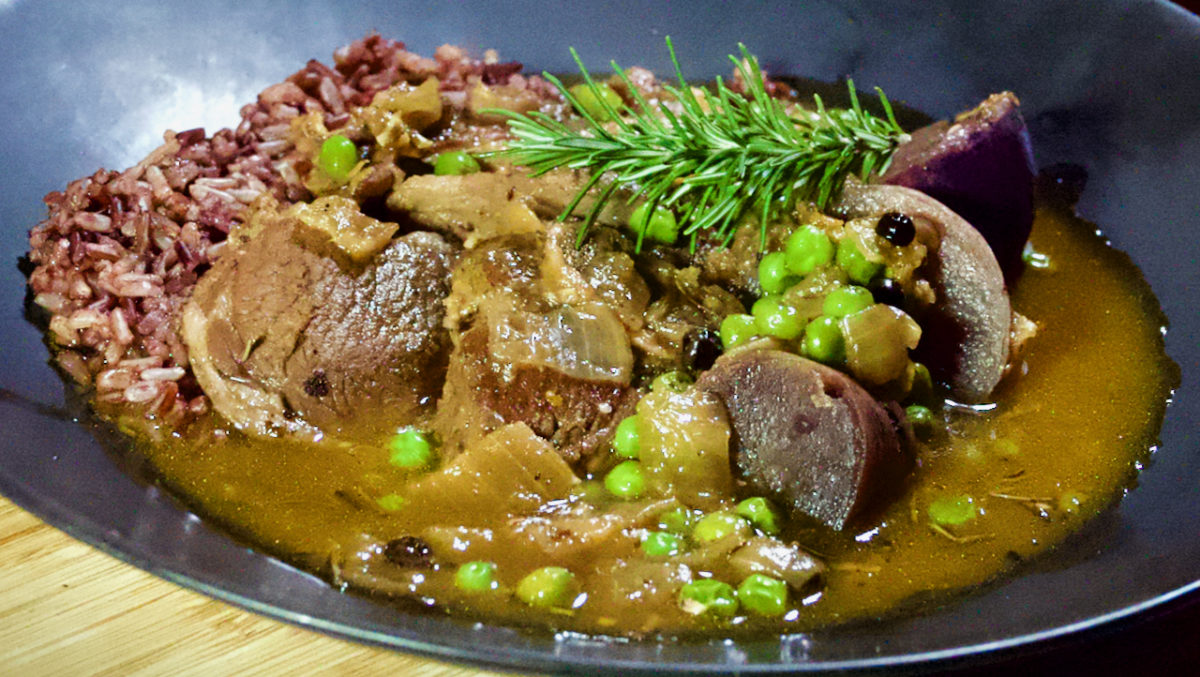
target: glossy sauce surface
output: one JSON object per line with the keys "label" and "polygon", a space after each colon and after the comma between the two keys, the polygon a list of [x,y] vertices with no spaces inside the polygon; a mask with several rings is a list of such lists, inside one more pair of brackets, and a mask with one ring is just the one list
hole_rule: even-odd
{"label": "glossy sauce surface", "polygon": [[[405,573],[379,587],[386,592],[495,621],[616,634],[765,631],[789,632],[891,613],[910,601],[982,584],[1054,546],[1104,510],[1136,483],[1136,470],[1149,459],[1176,370],[1161,348],[1164,319],[1151,292],[1130,260],[1064,209],[1042,204],[1030,242],[1049,265],[1029,265],[1012,291],[1014,309],[1036,322],[1039,328],[988,407],[947,409],[945,433],[920,450],[918,467],[907,491],[875,524],[840,533],[808,524],[789,523],[783,535],[824,560],[829,568],[822,591],[791,602],[793,609],[778,620],[748,616],[717,622],[680,612],[675,596],[687,555],[678,561],[645,558],[637,549],[637,533],[623,533],[568,558],[583,595],[574,610],[532,611],[510,594],[520,577],[542,564],[521,542],[496,541],[510,515],[464,516],[456,504],[420,498],[393,512],[379,507],[378,498],[403,492],[420,477],[388,465],[386,443],[392,429],[364,429],[353,443],[331,439],[317,444],[254,440],[215,427],[163,443],[138,447],[165,482],[198,511],[258,547],[342,583],[339,571],[393,539],[438,528],[453,530],[466,519],[473,525],[433,569]],[[500,589],[483,594],[459,592],[453,585],[454,562],[488,558],[496,563]],[[623,503],[607,498],[587,481],[571,494],[619,512],[660,511],[671,505],[668,496]],[[974,517],[957,526],[934,526],[927,511],[934,501],[953,498],[968,502]]]}

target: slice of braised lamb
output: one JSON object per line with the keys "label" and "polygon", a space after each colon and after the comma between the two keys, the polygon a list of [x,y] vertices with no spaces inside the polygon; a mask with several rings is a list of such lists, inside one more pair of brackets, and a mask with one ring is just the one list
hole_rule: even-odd
{"label": "slice of braised lamb", "polygon": [[844,373],[781,350],[747,349],[725,355],[697,380],[697,386],[719,396],[727,408],[732,431],[733,464],[753,491],[772,496],[795,513],[808,515],[839,531],[876,510],[898,494],[914,461],[886,409]]}
{"label": "slice of braised lamb", "polygon": [[[217,412],[236,427],[254,435],[270,435],[289,430],[315,434],[317,428],[330,432],[367,415],[404,422],[431,406],[442,385],[450,344],[442,323],[450,269],[456,253],[438,234],[416,232],[391,240],[395,224],[380,238],[381,223],[333,204],[328,211],[263,211],[233,237],[247,239],[220,259],[201,280],[183,312],[181,326],[194,374]],[[343,240],[322,239],[326,217],[340,224]],[[360,218],[364,238],[346,240]]]}
{"label": "slice of braised lamb", "polygon": [[847,183],[836,209],[850,219],[899,213],[910,217],[918,229],[931,228],[938,233],[939,247],[930,253],[921,269],[922,276],[930,282],[937,298],[934,305],[925,309],[912,309],[924,331],[913,358],[927,365],[934,377],[948,385],[954,398],[964,402],[980,402],[988,397],[1003,375],[1010,353],[1010,332],[1013,316],[1001,269],[983,236],[959,215],[929,196],[905,187]]}
{"label": "slice of braised lamb", "polygon": [[1032,226],[1035,167],[1029,135],[1015,96],[1008,91],[991,96],[974,109],[960,114],[952,122],[943,120],[914,131],[911,140],[897,150],[888,169],[881,178],[882,183],[908,187],[926,193],[944,204],[978,229],[987,241],[1009,279],[1020,267],[1020,257]]}
{"label": "slice of braised lamb", "polygon": [[592,458],[604,458],[616,423],[633,412],[638,393],[632,386],[632,355],[625,331],[611,311],[601,307],[578,309],[566,306],[539,312],[516,308],[500,299],[487,302],[471,328],[460,335],[451,357],[445,385],[433,425],[443,441],[443,453],[450,457],[464,450],[485,434],[507,423],[525,423],[540,436],[551,441],[560,455],[574,465],[586,467]]}
{"label": "slice of braised lamb", "polygon": [[463,242],[467,249],[496,236],[541,232],[545,228],[532,209],[533,198],[516,190],[515,170],[507,169],[498,172],[482,172],[464,175],[424,175],[410,176],[391,192],[387,199],[387,206],[394,211],[404,213],[422,227],[450,235]]}
{"label": "slice of braised lamb", "polygon": [[546,235],[526,234],[487,239],[465,252],[453,274],[452,291],[446,301],[448,320],[455,346],[433,426],[443,440],[443,454],[453,456],[490,431],[506,423],[523,422],[552,443],[567,461],[587,467],[587,461],[605,449],[615,423],[632,410],[637,394],[632,386],[634,359],[627,330],[617,309],[597,300],[587,284],[564,283],[563,277],[578,275],[558,257],[551,256]]}

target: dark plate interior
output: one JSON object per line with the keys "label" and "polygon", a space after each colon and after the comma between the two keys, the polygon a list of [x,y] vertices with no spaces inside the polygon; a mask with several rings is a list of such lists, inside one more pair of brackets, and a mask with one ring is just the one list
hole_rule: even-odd
{"label": "dark plate interior", "polygon": [[[1196,463],[1200,394],[1200,337],[1193,297],[1200,289],[1200,162],[1200,21],[1170,5],[1148,2],[821,2],[727,3],[545,2],[475,3],[341,2],[41,2],[0,0],[0,63],[7,65],[0,83],[0,168],[0,219],[3,235],[0,422],[0,492],[70,533],[168,579],[265,614],[354,639],[458,660],[535,670],[716,671],[738,666],[748,672],[878,666],[921,667],[938,658],[986,659],[1137,613],[1200,588],[1200,464]],[[1030,574],[920,616],[805,635],[737,642],[616,644],[579,637],[558,638],[405,613],[337,593],[325,584],[216,534],[155,488],[132,481],[74,414],[36,329],[23,318],[23,277],[17,266],[28,228],[43,216],[40,196],[100,167],[125,168],[158,144],[162,130],[233,124],[239,106],[313,57],[327,60],[332,49],[374,29],[426,54],[445,41],[500,53],[547,70],[569,70],[569,45],[598,68],[609,58],[662,70],[668,65],[661,37],[671,34],[692,78],[727,72],[725,57],[742,40],[773,70],[831,82],[850,75],[862,87],[878,85],[910,106],[944,117],[1002,88],[1019,93],[1034,135],[1039,165],[1068,162],[1084,165],[1091,178],[1078,208],[1141,266],[1172,321],[1167,350],[1182,367],[1183,382],[1167,415],[1160,450],[1119,508],[1094,524],[1074,545],[1046,558]]]}

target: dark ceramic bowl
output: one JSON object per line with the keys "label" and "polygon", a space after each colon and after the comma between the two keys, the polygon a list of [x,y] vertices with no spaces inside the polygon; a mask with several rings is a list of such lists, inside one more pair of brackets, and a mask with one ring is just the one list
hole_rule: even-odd
{"label": "dark ceramic bowl", "polygon": [[[1200,408],[1200,341],[1193,295],[1200,292],[1200,22],[1176,7],[1156,2],[1043,1],[726,3],[722,2],[445,2],[433,8],[410,2],[133,2],[0,0],[0,121],[0,222],[3,226],[0,423],[0,491],[58,528],[165,578],[266,615],[356,640],[461,661],[538,671],[687,672],[775,672],[873,667],[918,668],[998,658],[1097,626],[1121,628],[1133,616],[1200,588],[1200,476],[1196,434]],[[1020,93],[1040,164],[1078,163],[1091,175],[1079,209],[1142,267],[1172,323],[1166,345],[1184,374],[1162,431],[1162,445],[1134,491],[1070,545],[1045,558],[1024,576],[914,617],[807,634],[728,643],[610,643],[582,637],[555,637],[402,612],[339,593],[323,583],[212,531],[153,486],[135,482],[89,426],[71,420],[82,412],[67,399],[37,330],[23,318],[23,277],[17,267],[28,229],[43,216],[42,195],[100,167],[125,168],[157,145],[165,128],[218,127],[235,123],[239,105],[304,63],[372,30],[407,41],[411,49],[427,54],[444,41],[499,53],[548,70],[570,70],[567,48],[574,45],[594,65],[609,59],[665,70],[664,35],[671,34],[695,79],[728,71],[725,56],[742,40],[774,70],[831,82],[849,76],[935,116],[947,116],[1003,88]]]}

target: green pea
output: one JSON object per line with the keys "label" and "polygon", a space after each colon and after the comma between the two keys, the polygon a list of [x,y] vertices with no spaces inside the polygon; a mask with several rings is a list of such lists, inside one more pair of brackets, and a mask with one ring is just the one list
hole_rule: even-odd
{"label": "green pea", "polygon": [[706,543],[718,540],[736,534],[743,534],[749,531],[750,526],[746,519],[736,514],[726,511],[717,511],[704,516],[694,527],[692,537],[700,543]]}
{"label": "green pea", "polygon": [[935,403],[935,394],[932,377],[928,368],[924,365],[920,363],[913,363],[914,368],[912,384],[908,396],[908,401],[915,404],[920,404],[928,406]]}
{"label": "green pea", "polygon": [[911,427],[919,439],[925,440],[929,439],[934,427],[934,416],[932,410],[927,407],[920,405],[911,405],[905,408],[905,413]]}
{"label": "green pea", "polygon": [[744,500],[737,504],[735,512],[749,521],[751,525],[768,535],[775,535],[779,533],[778,516],[768,500],[762,497],[753,497]]}
{"label": "green pea", "polygon": [[828,293],[823,302],[822,311],[825,315],[838,318],[853,314],[874,305],[874,299],[872,293],[867,289],[860,286],[851,285],[837,287]]}
{"label": "green pea", "polygon": [[341,183],[346,181],[358,161],[358,151],[356,145],[346,136],[339,134],[334,134],[323,142],[318,155],[317,163],[319,168],[333,181]]}
{"label": "green pea", "polygon": [[679,554],[683,549],[683,539],[675,534],[663,531],[654,531],[648,533],[641,543],[641,549],[646,555],[654,557],[664,557]]}
{"label": "green pea", "polygon": [[463,175],[476,173],[481,170],[481,166],[475,158],[465,151],[460,150],[442,153],[438,155],[434,163],[434,175]]}
{"label": "green pea", "polygon": [[377,505],[385,511],[392,512],[399,510],[404,506],[405,500],[401,495],[394,493],[390,493],[379,497],[376,500]]}
{"label": "green pea", "polygon": [[696,518],[695,514],[689,509],[682,507],[677,507],[659,515],[658,527],[673,534],[684,536],[690,533]]}
{"label": "green pea", "polygon": [[694,378],[686,372],[673,370],[658,375],[652,382],[650,387],[652,392],[667,392],[680,393],[686,391],[694,382]]}
{"label": "green pea", "polygon": [[534,570],[521,579],[516,588],[516,596],[527,604],[537,607],[564,607],[572,601],[574,589],[574,575],[568,570],[562,567],[548,566]]}
{"label": "green pea", "polygon": [[649,203],[644,203],[635,209],[630,218],[629,227],[635,233],[640,233],[645,228],[645,238],[664,244],[673,244],[677,238],[679,229],[676,217],[672,210],[662,205],[656,206],[647,224],[647,214],[649,210]]}
{"label": "green pea", "polygon": [[433,459],[433,449],[427,434],[415,428],[407,427],[399,431],[389,442],[390,455],[389,460],[390,464],[397,467],[408,469],[419,469],[430,465]]}
{"label": "green pea", "polygon": [[759,573],[750,575],[740,583],[737,589],[737,596],[742,606],[749,610],[764,616],[777,616],[782,614],[787,610],[788,596],[787,584],[782,581]]}
{"label": "green pea", "polygon": [[719,330],[720,337],[723,345],[726,350],[745,343],[758,334],[755,316],[746,314],[734,314],[725,317],[722,321]]}
{"label": "green pea", "polygon": [[832,365],[841,363],[845,357],[845,342],[839,321],[833,317],[822,315],[809,322],[805,328],[801,347],[803,355],[809,358],[822,363]]}
{"label": "green pea", "polygon": [[609,107],[615,111],[619,112],[623,102],[620,96],[608,84],[600,82],[594,82],[595,90],[586,83],[580,83],[569,88],[570,93],[578,103],[581,109],[598,122],[602,122],[613,119],[609,112],[601,102],[607,103]]}
{"label": "green pea", "polygon": [[638,418],[636,414],[622,419],[616,427],[612,444],[614,450],[617,454],[626,458],[635,459],[639,457],[640,451],[640,439]]}
{"label": "green pea", "polygon": [[609,471],[604,480],[605,486],[612,495],[622,498],[631,499],[640,497],[646,489],[646,482],[641,465],[637,462],[632,460],[622,462]]}
{"label": "green pea", "polygon": [[931,502],[927,510],[927,514],[934,523],[943,526],[955,526],[963,524],[973,519],[977,515],[973,499],[966,495],[940,497]]}
{"label": "green pea", "polygon": [[679,602],[682,609],[686,612],[695,615],[706,613],[724,617],[731,617],[737,614],[739,604],[735,589],[728,584],[714,579],[700,579],[686,583],[681,589],[679,595]]}
{"label": "green pea", "polygon": [[861,285],[866,285],[883,271],[884,265],[868,260],[850,238],[845,238],[837,244],[836,259],[837,265],[845,272],[851,281]]}
{"label": "green pea", "polygon": [[758,280],[763,291],[768,294],[781,294],[795,284],[799,282],[799,278],[791,274],[786,262],[786,255],[782,252],[772,252],[763,256],[759,263],[758,270]]}
{"label": "green pea", "polygon": [[785,340],[791,340],[799,337],[803,331],[804,325],[795,308],[771,296],[766,296],[757,300],[752,307],[752,313],[759,334],[776,337]]}
{"label": "green pea", "polygon": [[829,264],[834,258],[835,248],[831,239],[820,229],[812,225],[804,225],[790,235],[786,242],[784,251],[787,265],[790,271],[798,275],[807,275],[817,268]]}
{"label": "green pea", "polygon": [[462,564],[455,572],[455,583],[458,588],[468,591],[480,591],[496,589],[499,585],[495,578],[496,565],[492,562],[482,561],[472,561]]}

